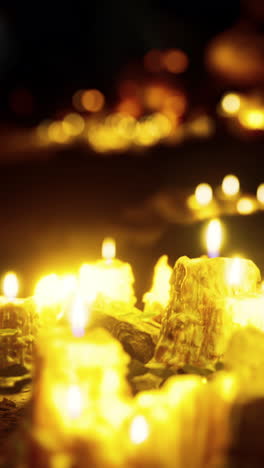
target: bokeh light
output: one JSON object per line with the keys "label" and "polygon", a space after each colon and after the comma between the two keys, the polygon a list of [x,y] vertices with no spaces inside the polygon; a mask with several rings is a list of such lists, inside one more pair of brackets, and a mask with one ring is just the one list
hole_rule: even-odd
{"label": "bokeh light", "polygon": [[76,136],[82,133],[84,129],[85,125],[84,119],[78,114],[76,113],[71,113],[66,116],[65,117],[62,122],[62,127],[66,135],[71,136]]}
{"label": "bokeh light", "polygon": [[222,183],[222,189],[223,193],[227,196],[232,197],[238,194],[240,189],[240,184],[239,180],[235,175],[231,174],[224,176]]}
{"label": "bokeh light", "polygon": [[99,112],[104,106],[105,100],[103,95],[99,90],[95,89],[89,89],[91,90],[84,91],[81,98],[81,101],[84,109],[90,112]]}
{"label": "bokeh light", "polygon": [[48,136],[51,141],[56,143],[60,143],[62,144],[67,142],[69,138],[69,137],[65,132],[63,128],[62,122],[58,121],[55,121],[51,123],[48,128]]}
{"label": "bokeh light", "polygon": [[256,194],[257,198],[258,201],[262,204],[264,204],[264,183],[262,183],[258,186]]}
{"label": "bokeh light", "polygon": [[172,49],[164,53],[162,60],[164,68],[168,71],[175,74],[179,73],[183,73],[187,69],[188,65],[188,58],[186,54],[182,51],[177,49]]}
{"label": "bokeh light", "polygon": [[208,184],[206,183],[202,183],[198,185],[195,190],[195,197],[197,201],[200,205],[207,205],[212,201],[213,195],[212,187]]}
{"label": "bokeh light", "polygon": [[228,93],[222,98],[221,105],[223,111],[227,114],[233,115],[237,113],[239,110],[241,106],[241,100],[239,95],[234,93]]}
{"label": "bokeh light", "polygon": [[239,120],[242,125],[247,128],[253,130],[260,130],[264,129],[264,109],[262,108],[250,109],[244,108],[239,115]]}
{"label": "bokeh light", "polygon": [[153,73],[157,73],[161,71],[162,67],[162,55],[161,51],[157,49],[153,49],[148,52],[144,57],[144,68],[149,72]]}
{"label": "bokeh light", "polygon": [[248,215],[252,213],[257,209],[255,200],[249,197],[242,197],[238,200],[237,205],[237,209],[238,213],[244,215]]}

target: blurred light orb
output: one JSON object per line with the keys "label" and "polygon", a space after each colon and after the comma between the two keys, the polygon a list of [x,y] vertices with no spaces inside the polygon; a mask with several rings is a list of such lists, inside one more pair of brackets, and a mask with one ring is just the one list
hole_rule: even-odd
{"label": "blurred light orb", "polygon": [[157,73],[161,71],[162,67],[162,55],[161,51],[157,49],[153,49],[148,52],[144,57],[144,68],[149,72],[153,73]]}
{"label": "blurred light orb", "polygon": [[202,183],[198,185],[195,190],[195,197],[197,201],[200,205],[207,205],[212,201],[213,197],[213,192],[212,188],[209,184],[205,183]]}
{"label": "blurred light orb", "polygon": [[105,99],[103,95],[99,90],[95,89],[91,89],[83,92],[81,100],[83,107],[86,111],[93,112],[99,112],[103,108],[105,101]]}
{"label": "blurred light orb", "polygon": [[264,183],[263,183],[259,185],[257,189],[257,194],[256,192],[257,199],[260,203],[264,204]]}
{"label": "blurred light orb", "polygon": [[242,125],[247,128],[253,130],[263,130],[264,128],[264,109],[244,109],[239,115],[239,120]]}
{"label": "blurred light orb", "polygon": [[66,115],[62,122],[62,127],[66,135],[71,136],[75,136],[79,135],[83,132],[85,125],[84,119],[78,114],[76,113],[71,113],[67,115]]}
{"label": "blurred light orb", "polygon": [[51,123],[48,128],[48,136],[51,141],[56,143],[60,143],[62,144],[67,142],[69,138],[69,137],[64,131],[62,124],[63,123],[59,121],[55,121]]}
{"label": "blurred light orb", "polygon": [[83,90],[78,90],[77,93],[76,91],[72,97],[72,104],[75,109],[80,112],[83,112],[85,110],[82,104],[82,96],[85,91]]}
{"label": "blurred light orb", "polygon": [[239,199],[237,203],[237,209],[238,213],[244,215],[248,215],[256,211],[256,206],[255,201],[248,197],[243,197]]}
{"label": "blurred light orb", "polygon": [[130,438],[132,442],[136,445],[142,444],[149,436],[150,431],[148,423],[146,419],[143,415],[138,415],[136,416],[135,416],[131,423],[130,430]]}
{"label": "blurred light orb", "polygon": [[222,189],[223,193],[227,196],[232,197],[238,194],[240,189],[240,184],[239,180],[235,175],[231,174],[224,176],[222,183]]}
{"label": "blurred light orb", "polygon": [[183,51],[176,49],[172,49],[164,53],[162,62],[165,69],[171,73],[175,73],[176,74],[185,72],[188,66],[189,61],[187,56]]}
{"label": "blurred light orb", "polygon": [[241,101],[240,96],[234,93],[228,93],[222,98],[221,105],[223,111],[227,114],[233,115],[237,113],[239,110],[241,105]]}

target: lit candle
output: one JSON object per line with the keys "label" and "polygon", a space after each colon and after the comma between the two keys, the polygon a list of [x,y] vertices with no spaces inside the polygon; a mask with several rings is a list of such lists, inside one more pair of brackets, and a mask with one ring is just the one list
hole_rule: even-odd
{"label": "lit candle", "polygon": [[143,303],[145,304],[144,313],[152,317],[160,315],[165,309],[168,303],[169,299],[170,285],[170,281],[171,275],[173,270],[168,263],[168,257],[164,254],[157,262],[154,268],[154,273],[152,285],[151,290],[144,294],[143,299]]}
{"label": "lit candle", "polygon": [[81,295],[89,302],[95,298],[96,298],[96,304],[103,305],[106,303],[110,304],[114,302],[133,306],[136,301],[133,285],[134,283],[134,278],[131,265],[115,258],[115,253],[116,249],[114,240],[108,238],[103,242],[102,249],[102,253],[103,259],[99,260],[93,264],[84,264],[80,269],[80,275],[79,280]]}
{"label": "lit candle", "polygon": [[81,300],[77,298],[74,304],[70,318],[73,335],[69,330],[61,328],[41,335],[38,340],[36,362],[36,373],[33,397],[33,440],[40,452],[44,452],[49,460],[62,452],[69,455],[72,464],[76,463],[81,453],[86,453],[86,460],[91,460],[94,456],[100,466],[110,466],[109,459],[113,467],[118,466],[121,454],[117,449],[117,443],[116,434],[128,413],[129,391],[125,376],[129,358],[124,352],[120,343],[112,338],[107,332],[101,329],[89,330],[85,335],[85,327],[90,318],[87,317],[88,309],[83,307]]}
{"label": "lit candle", "polygon": [[19,364],[27,368],[31,368],[33,342],[38,327],[38,323],[33,302],[31,298],[23,299],[17,298],[19,287],[17,275],[12,272],[8,272],[3,279],[3,287],[4,295],[0,299],[0,367],[7,367],[15,364]]}

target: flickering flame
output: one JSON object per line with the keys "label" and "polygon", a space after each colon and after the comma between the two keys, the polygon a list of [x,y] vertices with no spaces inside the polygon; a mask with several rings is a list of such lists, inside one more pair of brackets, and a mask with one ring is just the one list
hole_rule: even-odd
{"label": "flickering flame", "polygon": [[195,195],[197,202],[201,205],[207,205],[211,202],[213,197],[213,193],[212,189],[210,185],[206,183],[202,183],[197,186],[195,191]]}
{"label": "flickering flame", "polygon": [[228,283],[233,286],[235,285],[239,285],[240,281],[241,283],[242,275],[242,265],[241,258],[237,257],[235,257],[232,261],[232,263],[230,269],[228,270],[227,279]]}
{"label": "flickering flame", "polygon": [[137,445],[141,444],[145,441],[146,441],[149,436],[149,426],[147,421],[145,417],[141,415],[137,415],[139,416],[134,417],[130,427],[130,438],[133,443]]}
{"label": "flickering flame", "polygon": [[13,299],[17,296],[19,288],[19,284],[18,279],[16,274],[12,272],[10,272],[6,274],[3,281],[3,288],[4,294],[7,298],[12,299]]}
{"label": "flickering flame", "polygon": [[78,418],[81,414],[82,410],[82,396],[80,388],[76,385],[71,385],[68,389],[66,399],[66,404],[67,412],[70,418],[74,419]]}
{"label": "flickering flame", "polygon": [[221,102],[221,106],[225,113],[228,114],[232,115],[236,114],[239,110],[241,105],[241,101],[240,96],[234,93],[227,93],[223,98]]}
{"label": "flickering flame", "polygon": [[88,307],[85,307],[84,301],[80,295],[77,295],[74,301],[70,314],[70,321],[73,334],[77,337],[82,337],[85,333],[85,329],[88,323],[89,319],[89,314]]}
{"label": "flickering flame", "polygon": [[143,299],[143,303],[156,303],[154,302],[161,304],[165,308],[169,300],[170,292],[170,281],[171,275],[173,270],[168,263],[168,257],[164,254],[158,261],[154,269],[154,274],[152,286],[151,290],[144,294]]}
{"label": "flickering flame", "polygon": [[232,197],[238,194],[238,193],[240,189],[240,184],[239,179],[234,175],[230,174],[225,176],[222,182],[222,190],[226,196]]}
{"label": "flickering flame", "polygon": [[206,232],[206,241],[208,256],[212,258],[217,257],[219,254],[220,249],[222,241],[222,228],[221,223],[219,219],[212,219],[208,224],[208,226]]}
{"label": "flickering flame", "polygon": [[259,185],[257,189],[257,194],[256,192],[257,200],[262,204],[264,204],[264,183],[263,183]]}
{"label": "flickering flame", "polygon": [[110,262],[115,258],[116,252],[116,243],[114,239],[112,238],[105,238],[102,244],[102,256],[106,261]]}

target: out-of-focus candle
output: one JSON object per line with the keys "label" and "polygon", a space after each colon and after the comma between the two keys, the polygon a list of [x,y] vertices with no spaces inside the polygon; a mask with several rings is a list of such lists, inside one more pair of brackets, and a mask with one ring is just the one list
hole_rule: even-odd
{"label": "out-of-focus candle", "polygon": [[234,198],[237,194],[238,195],[240,188],[240,184],[239,180],[235,175],[231,174],[225,176],[222,182],[222,190],[226,197]]}
{"label": "out-of-focus candle", "polygon": [[34,337],[38,327],[38,322],[33,301],[29,298],[25,299],[17,298],[19,287],[19,283],[17,275],[13,272],[9,272],[4,276],[2,284],[4,295],[0,299],[0,367],[6,367],[15,364],[20,364],[30,369],[32,357],[32,350]]}
{"label": "out-of-focus candle", "polygon": [[222,230],[222,226],[220,220],[216,219],[212,219],[208,224],[206,231],[206,243],[207,247],[208,255],[211,258],[218,257],[219,255],[220,249],[222,242],[223,237]]}
{"label": "out-of-focus candle", "polygon": [[157,315],[163,312],[167,305],[169,300],[170,285],[170,281],[171,275],[173,270],[168,263],[168,256],[162,255],[157,262],[154,268],[154,272],[153,281],[152,285],[151,290],[144,294],[143,298],[143,302],[145,305],[144,312],[153,316]]}
{"label": "out-of-focus candle", "polygon": [[195,197],[197,201],[200,205],[205,206],[209,204],[212,200],[213,198],[213,193],[212,189],[210,185],[206,183],[202,183],[198,185],[195,190]]}
{"label": "out-of-focus candle", "polygon": [[115,302],[119,302],[133,306],[136,301],[133,284],[134,284],[134,276],[130,264],[121,261],[115,258],[115,253],[116,249],[114,240],[108,238],[103,242],[102,249],[103,258],[92,264],[83,264],[80,269],[79,282],[81,294],[88,303],[94,300],[94,299],[108,303]]}

